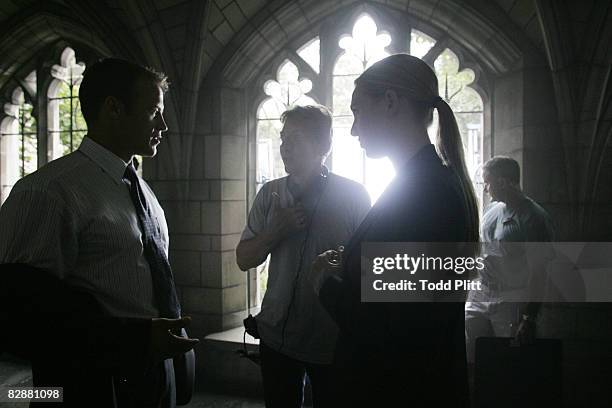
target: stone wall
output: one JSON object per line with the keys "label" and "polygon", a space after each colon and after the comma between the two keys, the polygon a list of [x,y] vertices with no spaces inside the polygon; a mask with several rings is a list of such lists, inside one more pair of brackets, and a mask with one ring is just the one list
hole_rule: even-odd
{"label": "stone wall", "polygon": [[[60,39],[98,56],[113,55],[137,60],[168,72],[173,85],[166,99],[166,113],[170,129],[160,147],[158,157],[144,162],[144,175],[155,190],[166,213],[171,235],[171,259],[185,313],[194,317],[193,334],[197,337],[240,325],[247,303],[247,275],[237,269],[233,255],[248,210],[247,183],[255,162],[247,143],[253,143],[251,88],[277,54],[316,34],[320,23],[335,12],[350,12],[365,3],[355,0],[331,1],[317,0],[188,0],[122,1],[66,0],[42,2],[24,1],[19,11],[0,4],[0,86],[2,93],[18,84],[19,76],[36,68],[38,55]],[[410,0],[365,2],[411,19],[466,50],[466,64],[479,63],[487,88],[485,123],[488,153],[514,156],[522,166],[524,190],[549,210],[555,220],[560,240],[610,239],[612,228],[612,147],[609,141],[612,125],[612,83],[610,79],[612,28],[610,2],[541,0]],[[542,334],[564,339],[568,387],[583,396],[599,385],[592,377],[606,369],[592,362],[598,358],[609,362],[610,309],[602,305],[565,305],[547,309]]]}

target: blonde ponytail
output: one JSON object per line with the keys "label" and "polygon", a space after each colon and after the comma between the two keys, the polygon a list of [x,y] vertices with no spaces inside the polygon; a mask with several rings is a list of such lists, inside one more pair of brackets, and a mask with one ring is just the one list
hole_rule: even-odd
{"label": "blonde ponytail", "polygon": [[463,145],[457,124],[452,110],[448,104],[438,96],[438,80],[432,68],[419,58],[406,54],[394,54],[383,59],[372,65],[358,77],[354,84],[361,87],[370,94],[376,96],[383,95],[386,89],[392,89],[414,101],[416,109],[421,109],[423,118],[430,118],[432,106],[437,108],[439,116],[439,124],[436,148],[444,164],[455,172],[461,184],[467,215],[467,241],[477,243],[479,238],[479,221],[477,201],[474,191],[465,163]]}
{"label": "blonde ponytail", "polygon": [[468,230],[467,232],[468,242],[478,242],[479,238],[479,220],[477,200],[467,169],[465,162],[463,144],[456,120],[453,112],[449,105],[441,98],[437,96],[434,102],[434,106],[438,111],[439,122],[436,146],[438,153],[444,164],[454,171],[459,179],[463,190],[464,200],[468,214]]}

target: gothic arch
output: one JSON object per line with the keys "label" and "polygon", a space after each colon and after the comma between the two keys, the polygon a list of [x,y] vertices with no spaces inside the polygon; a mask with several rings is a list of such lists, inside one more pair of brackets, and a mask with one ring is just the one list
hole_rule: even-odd
{"label": "gothic arch", "polygon": [[[448,2],[440,3],[440,7],[433,9],[428,2],[422,0],[410,1],[396,1],[391,5],[386,5],[379,2],[365,2],[354,0],[341,6],[335,2],[333,6],[326,2],[322,2],[309,8],[307,16],[297,1],[289,3],[276,12],[274,16],[260,22],[260,27],[257,31],[249,24],[237,34],[213,67],[212,72],[221,72],[222,79],[238,88],[246,87],[265,70],[274,56],[284,49],[290,48],[316,35],[313,31],[327,21],[334,21],[334,25],[341,26],[340,20],[349,20],[365,10],[381,19],[383,29],[390,19],[404,18],[411,26],[441,40],[447,37],[452,40],[457,49],[462,49],[466,67],[478,65],[488,74],[497,75],[511,71],[519,64],[522,56],[519,46],[506,34],[496,29],[494,24],[479,13],[466,6]],[[278,28],[279,24],[283,27],[291,27],[291,35]],[[265,11],[260,11],[252,20],[256,20]]]}
{"label": "gothic arch", "polygon": [[7,27],[7,31],[11,32],[11,36],[1,36],[0,51],[4,61],[10,61],[12,65],[3,67],[7,74],[4,81],[0,81],[0,88],[3,88],[6,82],[15,77],[22,76],[37,68],[42,56],[48,55],[49,48],[56,49],[55,44],[62,41],[69,41],[73,47],[86,49],[90,49],[98,55],[111,55],[112,51],[99,39],[91,34],[90,30],[64,16],[43,12],[24,17],[12,27]]}

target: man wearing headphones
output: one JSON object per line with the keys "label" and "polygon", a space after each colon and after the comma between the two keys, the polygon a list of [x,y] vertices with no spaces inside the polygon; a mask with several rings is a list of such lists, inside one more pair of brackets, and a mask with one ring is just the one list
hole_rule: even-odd
{"label": "man wearing headphones", "polygon": [[353,181],[329,172],[323,163],[331,148],[331,114],[324,106],[297,106],[281,114],[282,123],[280,153],[288,176],[267,182],[257,194],[236,252],[238,266],[244,271],[262,265],[270,254],[267,288],[260,312],[256,317],[257,330],[260,337],[260,352],[266,407],[302,407],[304,380],[306,373],[312,386],[314,408],[329,406],[331,391],[327,385],[338,331],[335,323],[319,303],[307,276],[317,255],[325,250],[346,244],[370,208],[370,198],[363,186]]}

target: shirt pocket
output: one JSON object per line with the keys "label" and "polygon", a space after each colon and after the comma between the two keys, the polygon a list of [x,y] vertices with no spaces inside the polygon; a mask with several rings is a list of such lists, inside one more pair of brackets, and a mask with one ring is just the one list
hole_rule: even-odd
{"label": "shirt pocket", "polygon": [[86,257],[105,257],[110,259],[126,251],[142,252],[143,247],[140,228],[136,216],[131,217],[125,214],[114,212],[100,212],[93,217],[80,232],[79,237],[79,256]]}

